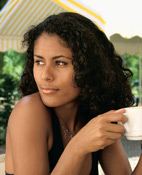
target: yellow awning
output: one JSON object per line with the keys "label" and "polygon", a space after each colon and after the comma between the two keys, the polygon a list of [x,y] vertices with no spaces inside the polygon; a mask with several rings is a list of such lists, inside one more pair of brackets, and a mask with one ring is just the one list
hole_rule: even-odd
{"label": "yellow awning", "polygon": [[142,13],[141,6],[142,0],[116,0],[118,1],[112,0],[79,0],[81,1],[86,5],[97,10],[102,16],[103,14],[103,19],[105,19],[106,23],[105,28],[105,32],[108,37],[109,37],[115,34],[118,34],[125,38],[131,38],[137,36],[141,37],[142,39]]}
{"label": "yellow awning", "polygon": [[105,21],[102,18],[99,13],[95,11],[88,8],[78,0],[46,0],[9,0],[7,4],[5,6],[0,13],[0,51],[5,51],[9,49],[13,49],[19,52],[23,52],[23,48],[21,46],[21,41],[24,33],[25,33],[29,26],[36,24],[40,22],[46,18],[48,16],[52,14],[56,14],[60,12],[67,11],[77,12],[89,18],[95,22],[98,26],[100,29],[104,30]]}

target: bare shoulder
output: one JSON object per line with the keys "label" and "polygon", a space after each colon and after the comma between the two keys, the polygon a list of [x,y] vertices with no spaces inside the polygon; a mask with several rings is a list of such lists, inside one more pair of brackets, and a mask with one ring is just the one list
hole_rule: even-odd
{"label": "bare shoulder", "polygon": [[32,112],[34,113],[38,111],[40,111],[40,113],[43,109],[44,113],[46,110],[46,113],[50,113],[49,107],[48,109],[43,103],[38,92],[30,95],[28,95],[26,96],[21,99],[16,105],[13,111],[16,111],[14,110],[18,111],[23,109],[27,109],[28,111],[29,112],[33,111]]}
{"label": "bare shoulder", "polygon": [[[51,121],[51,116],[50,109],[45,106],[42,101],[40,97],[39,93],[35,93],[24,97],[17,103],[10,116],[8,124],[8,129],[11,128],[16,127],[20,127],[27,130],[28,126],[31,130],[35,128],[38,130],[42,129],[43,132],[48,132],[49,129],[50,131]],[[40,132],[41,134],[41,131]]]}
{"label": "bare shoulder", "polygon": [[[52,127],[50,109],[48,108],[43,104],[39,94],[35,93],[36,94],[29,95],[24,97],[17,103],[10,116],[8,124],[6,143],[6,164],[5,162],[7,172],[11,172],[17,174],[22,172],[25,174],[31,174],[34,172],[35,175],[37,172],[42,172],[39,174],[48,174],[49,169],[48,164],[48,151],[50,150],[52,143]],[[40,163],[38,162],[42,162],[40,166],[36,166]]]}

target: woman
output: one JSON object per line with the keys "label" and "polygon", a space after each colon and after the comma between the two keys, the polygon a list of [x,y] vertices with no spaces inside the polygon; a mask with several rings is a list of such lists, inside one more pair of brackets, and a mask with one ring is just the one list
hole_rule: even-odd
{"label": "woman", "polygon": [[[125,153],[119,139],[124,131],[124,126],[116,122],[126,123],[127,119],[123,114],[126,111],[122,108],[133,105],[133,98],[128,81],[132,74],[130,70],[124,68],[121,58],[115,53],[114,48],[103,32],[98,29],[97,26],[88,19],[78,14],[69,12],[65,12],[60,14],[50,16],[38,25],[30,29],[24,36],[24,42],[27,46],[27,55],[26,66],[22,78],[20,88],[24,96],[17,104],[11,114],[8,125],[6,149],[6,172],[10,174],[21,175],[30,175],[35,174],[40,175],[55,174],[62,175],[98,175],[98,162],[99,160],[106,175],[128,175],[132,172]],[[142,171],[140,167],[141,159],[135,171],[139,175]]]}

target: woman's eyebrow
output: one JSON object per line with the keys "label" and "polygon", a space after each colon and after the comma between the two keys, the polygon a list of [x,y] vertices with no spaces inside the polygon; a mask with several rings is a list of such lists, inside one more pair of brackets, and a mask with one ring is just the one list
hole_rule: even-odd
{"label": "woman's eyebrow", "polygon": [[[57,59],[61,57],[68,58],[66,59],[71,59],[73,58],[63,55],[60,55],[52,57],[52,59]],[[35,55],[33,56],[37,57],[41,59],[45,59],[45,58],[39,55]]]}
{"label": "woman's eyebrow", "polygon": [[63,57],[69,59],[73,59],[69,57],[64,55],[61,55],[52,57],[53,59],[57,59],[61,57]]}
{"label": "woman's eyebrow", "polygon": [[44,57],[38,55],[34,55],[34,57],[38,57],[39,58],[44,59]]}

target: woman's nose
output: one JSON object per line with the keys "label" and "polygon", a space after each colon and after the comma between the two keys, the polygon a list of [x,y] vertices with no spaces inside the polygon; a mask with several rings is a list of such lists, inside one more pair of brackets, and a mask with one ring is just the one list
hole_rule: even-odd
{"label": "woman's nose", "polygon": [[49,81],[53,81],[54,79],[54,75],[53,70],[51,66],[45,66],[43,69],[41,77],[43,80]]}

